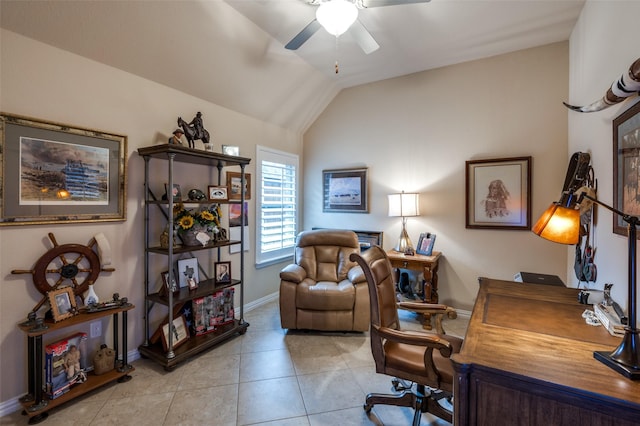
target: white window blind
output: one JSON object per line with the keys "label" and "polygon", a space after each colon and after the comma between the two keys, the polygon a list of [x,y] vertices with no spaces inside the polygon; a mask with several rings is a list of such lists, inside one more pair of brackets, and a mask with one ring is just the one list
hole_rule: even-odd
{"label": "white window blind", "polygon": [[277,261],[292,255],[297,231],[297,180],[298,156],[293,154],[258,146],[257,151],[257,182],[259,182],[256,218],[257,233],[256,265]]}

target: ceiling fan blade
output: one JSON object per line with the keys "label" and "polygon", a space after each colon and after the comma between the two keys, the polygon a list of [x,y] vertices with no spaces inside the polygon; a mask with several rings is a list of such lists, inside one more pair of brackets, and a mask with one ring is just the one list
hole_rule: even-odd
{"label": "ceiling fan blade", "polygon": [[321,28],[321,24],[315,19],[314,19],[299,33],[289,42],[285,46],[286,49],[292,50],[296,50],[310,38],[314,34]]}
{"label": "ceiling fan blade", "polygon": [[357,0],[356,3],[360,3],[362,7],[366,8],[370,8],[387,6],[391,6],[407,4],[422,3],[426,3],[431,0]]}
{"label": "ceiling fan blade", "polygon": [[356,20],[352,25],[350,29],[350,33],[354,38],[365,54],[369,54],[375,51],[380,47],[379,45],[370,33],[360,21]]}

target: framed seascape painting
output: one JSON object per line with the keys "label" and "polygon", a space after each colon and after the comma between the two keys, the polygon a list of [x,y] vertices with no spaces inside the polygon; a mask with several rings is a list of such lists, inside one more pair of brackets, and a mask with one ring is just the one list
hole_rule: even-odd
{"label": "framed seascape painting", "polygon": [[367,168],[361,168],[357,169],[323,170],[323,212],[368,213],[367,186]]}
{"label": "framed seascape painting", "polygon": [[529,230],[531,226],[531,173],[530,169],[531,157],[516,157],[512,158],[478,160],[466,161],[466,228],[506,229],[515,230]]}
{"label": "framed seascape painting", "polygon": [[0,225],[24,225],[78,222],[121,221],[126,219],[125,201],[127,136],[13,115],[0,113],[0,166],[3,171],[1,176]]}
{"label": "framed seascape painting", "polygon": [[[614,207],[628,215],[636,216],[640,215],[640,169],[640,102],[636,104],[613,120],[613,150],[614,172],[613,180],[614,184]],[[613,233],[627,236],[628,231],[627,224],[622,219],[620,215],[613,214]]]}

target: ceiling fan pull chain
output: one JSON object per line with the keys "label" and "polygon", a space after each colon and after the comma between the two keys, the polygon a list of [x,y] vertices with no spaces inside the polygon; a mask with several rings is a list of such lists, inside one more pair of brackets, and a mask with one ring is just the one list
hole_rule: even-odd
{"label": "ceiling fan pull chain", "polygon": [[336,59],[335,64],[335,74],[337,74],[339,73],[338,54],[338,42],[339,36],[336,36],[335,51],[335,55]]}

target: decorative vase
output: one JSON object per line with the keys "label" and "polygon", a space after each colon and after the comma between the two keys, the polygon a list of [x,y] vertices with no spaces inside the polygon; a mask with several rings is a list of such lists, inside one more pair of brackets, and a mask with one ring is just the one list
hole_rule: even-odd
{"label": "decorative vase", "polygon": [[185,246],[206,246],[211,238],[206,228],[199,225],[195,225],[188,230],[179,230],[178,234]]}
{"label": "decorative vase", "polygon": [[99,298],[94,289],[94,285],[90,284],[88,287],[88,292],[85,298],[85,304],[86,306],[93,305],[97,305],[99,302]]}

